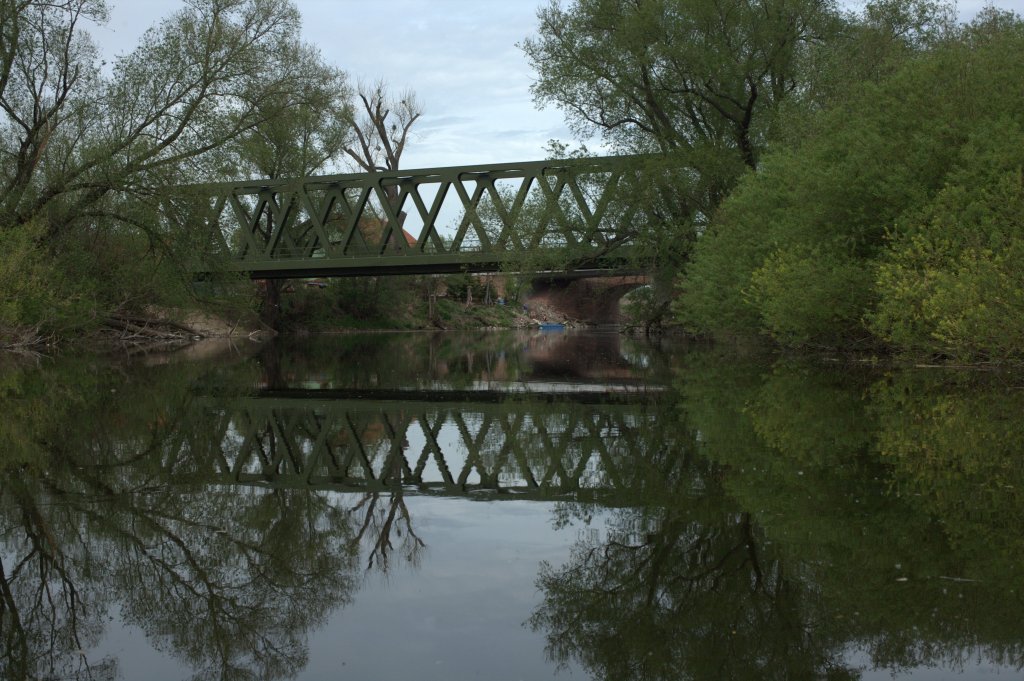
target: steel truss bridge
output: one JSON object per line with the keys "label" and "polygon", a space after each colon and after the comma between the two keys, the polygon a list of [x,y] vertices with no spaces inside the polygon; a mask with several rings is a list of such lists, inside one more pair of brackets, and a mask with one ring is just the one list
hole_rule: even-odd
{"label": "steel truss bridge", "polygon": [[175,483],[250,485],[280,489],[311,489],[350,492],[408,492],[433,495],[528,499],[616,497],[631,490],[637,458],[666,446],[651,396],[623,395],[617,404],[594,404],[593,395],[567,396],[524,395],[510,399],[468,402],[462,393],[423,395],[380,400],[364,395],[359,399],[317,399],[301,392],[272,392],[232,400],[198,398],[165,450],[164,474]]}
{"label": "steel truss bridge", "polygon": [[639,187],[645,157],[608,157],[591,159],[546,161],[197,185],[181,188],[165,204],[169,221],[178,224],[198,225],[204,262],[196,271],[232,271],[248,273],[253,279],[274,278],[507,271],[511,269],[543,269],[544,256],[556,255],[560,270],[570,269],[578,276],[626,271],[630,244],[644,215]]}

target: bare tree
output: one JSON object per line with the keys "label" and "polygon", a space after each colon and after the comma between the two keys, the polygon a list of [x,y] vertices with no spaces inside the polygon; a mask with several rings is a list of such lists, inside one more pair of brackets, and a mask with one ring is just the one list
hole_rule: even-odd
{"label": "bare tree", "polygon": [[[396,95],[391,93],[386,82],[379,80],[371,84],[360,82],[357,87],[357,102],[351,114],[350,123],[352,134],[351,143],[343,149],[359,168],[368,173],[392,171],[397,170],[413,125],[422,116],[423,108],[410,88]],[[394,233],[383,227],[388,220],[378,221],[375,227],[367,220],[363,228],[371,232],[379,228],[381,233],[381,240],[397,247],[397,242],[391,242],[402,238],[402,227],[405,222],[405,212],[399,210],[399,187],[394,184],[385,184],[382,188],[384,198],[397,218],[398,228]]]}
{"label": "bare tree", "polygon": [[350,121],[355,138],[345,151],[361,169],[370,172],[397,170],[412,126],[422,116],[423,110],[413,91],[408,89],[396,95],[391,95],[387,84],[381,79],[372,84],[359,83],[357,90],[358,103]]}

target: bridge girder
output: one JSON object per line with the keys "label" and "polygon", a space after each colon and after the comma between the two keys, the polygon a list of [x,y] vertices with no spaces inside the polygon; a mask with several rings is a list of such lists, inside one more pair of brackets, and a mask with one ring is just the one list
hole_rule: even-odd
{"label": "bridge girder", "polygon": [[[526,262],[553,256],[561,269],[618,272],[628,268],[630,242],[643,218],[637,188],[644,158],[632,156],[483,165],[197,185],[179,188],[166,204],[170,220],[198,226],[199,248],[206,260],[196,271],[232,271],[248,273],[252,278],[271,278],[509,271]],[[452,207],[462,213],[448,232],[438,223]]]}

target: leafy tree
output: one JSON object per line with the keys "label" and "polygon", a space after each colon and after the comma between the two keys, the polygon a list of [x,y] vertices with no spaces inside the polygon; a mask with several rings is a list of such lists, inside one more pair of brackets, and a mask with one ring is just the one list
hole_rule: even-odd
{"label": "leafy tree", "polygon": [[561,107],[572,130],[583,138],[599,133],[615,153],[660,153],[663,157],[638,163],[643,179],[628,190],[646,207],[632,239],[639,259],[659,265],[655,270],[658,302],[651,309],[665,311],[671,284],[714,211],[745,170],[756,168],[773,133],[779,105],[811,87],[817,62],[812,58],[821,45],[836,36],[844,23],[832,0],[733,0],[725,3],[708,0],[653,0],[641,3],[618,0],[574,0],[565,5],[554,0],[538,12],[538,37],[526,40],[520,45],[539,77],[532,89],[537,104]]}
{"label": "leafy tree", "polygon": [[287,53],[286,59],[293,64],[293,79],[297,91],[295,96],[265,103],[262,110],[263,118],[258,124],[238,137],[233,146],[243,169],[250,168],[252,173],[267,178],[302,177],[322,173],[341,158],[351,139],[352,93],[345,72],[326,63],[314,47],[297,42],[281,46]]}
{"label": "leafy tree", "polygon": [[[267,103],[263,111],[264,119],[235,140],[232,149],[239,162],[239,167],[265,178],[303,177],[320,173],[340,159],[351,138],[351,92],[344,72],[324,62],[315,48],[299,43],[283,44],[282,49],[289,53],[288,60],[293,63],[297,94],[295,98],[283,98]],[[260,318],[270,329],[279,327],[282,311],[281,291],[288,285],[286,280],[273,279],[260,282]],[[267,212],[268,233],[272,232],[273,216],[268,207]],[[307,226],[310,215],[303,218]]]}
{"label": "leafy tree", "polygon": [[[916,301],[900,311],[901,302],[879,300],[915,284],[906,263],[894,259],[882,287],[876,286],[876,269],[894,244],[914,250],[912,234],[927,231],[909,226],[930,220],[922,211],[956,178],[961,157],[985,134],[1010,134],[1020,122],[1020,103],[1004,94],[1022,75],[1016,54],[1021,48],[1021,21],[1013,16],[992,12],[924,49],[877,82],[865,82],[852,89],[842,104],[816,114],[803,142],[778,149],[766,157],[759,172],[746,178],[718,213],[711,229],[700,241],[682,283],[677,313],[690,328],[715,333],[769,334],[777,341],[792,345],[848,345],[868,338],[872,330],[897,343],[913,336],[921,343],[920,331],[901,331],[900,320],[914,314],[927,291],[907,294]],[[1013,294],[1013,277],[1000,284],[983,284],[985,278],[996,283],[1000,264],[978,266],[968,278],[986,290]],[[1010,223],[997,221],[984,228],[998,243],[998,235],[1011,233]],[[1009,151],[998,166],[1009,173],[1017,162]],[[908,251],[908,258],[920,261],[910,269],[925,267],[922,257]],[[877,304],[886,312],[872,316]],[[1009,250],[994,258],[1014,257]],[[964,329],[953,332],[964,342]],[[864,319],[875,319],[870,329]]]}
{"label": "leafy tree", "polygon": [[[173,292],[179,302],[184,290],[179,264],[192,244],[169,224],[160,210],[168,186],[220,177],[229,145],[273,115],[280,115],[309,92],[302,70],[307,64],[298,42],[299,14],[289,0],[194,0],[147,32],[135,50],[116,59],[110,78],[101,73],[96,48],[82,26],[86,20],[104,21],[107,9],[101,0],[6,0],[0,7],[0,33],[5,37],[0,55],[0,231],[8,232],[35,223],[37,248],[73,281],[57,297],[79,297],[88,302],[77,321],[82,326],[122,307],[141,307]],[[54,325],[53,319],[24,318],[22,324]]]}
{"label": "leafy tree", "polygon": [[873,331],[896,346],[910,352],[940,354],[961,359],[1003,359],[1020,357],[1024,349],[1024,244],[1024,183],[1021,176],[1024,165],[1024,122],[1006,117],[977,126],[964,147],[945,187],[915,215],[908,215],[905,231],[894,233],[878,269],[877,280],[880,302],[868,320]]}
{"label": "leafy tree", "polygon": [[807,0],[786,3],[767,0],[719,3],[702,0],[660,0],[639,3],[601,0],[576,0],[566,7],[555,1],[538,11],[539,37],[523,41],[522,48],[540,77],[532,89],[539,104],[554,104],[565,111],[569,124],[584,136],[600,132],[617,151],[699,151],[715,148],[719,154],[734,152],[746,166],[755,167],[767,137],[772,109],[806,81],[800,69],[809,49],[835,24],[837,17],[831,1]]}
{"label": "leafy tree", "polygon": [[291,58],[300,23],[297,11],[285,0],[204,0],[190,4],[145,34],[137,49],[115,61],[112,78],[104,79],[97,70],[95,49],[79,25],[84,17],[103,18],[103,4],[90,0],[61,3],[26,2],[17,15],[20,40],[10,79],[0,97],[7,133],[3,137],[3,201],[0,205],[0,227],[23,223],[36,216],[45,216],[50,233],[57,236],[75,227],[86,229],[98,218],[124,218],[131,224],[132,199],[140,200],[197,171],[209,171],[210,152],[225,145],[263,120],[266,106],[294,99],[302,91]]}

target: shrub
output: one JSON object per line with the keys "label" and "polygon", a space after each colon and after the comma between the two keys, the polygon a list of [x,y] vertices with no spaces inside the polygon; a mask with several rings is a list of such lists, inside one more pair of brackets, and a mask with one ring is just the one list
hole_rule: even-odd
{"label": "shrub", "polygon": [[989,10],[973,25],[906,59],[902,66],[876,83],[852,84],[846,101],[811,118],[806,139],[766,155],[758,172],[744,179],[722,205],[684,273],[675,310],[686,327],[698,331],[751,333],[764,330],[782,344],[861,342],[868,330],[903,349],[940,351],[966,356],[1022,354],[1017,321],[1023,319],[1020,304],[1020,202],[1024,115],[1019,84],[1024,81],[1024,23],[1017,16]]}
{"label": "shrub", "polygon": [[941,353],[961,359],[1024,357],[1024,139],[1024,126],[1005,117],[990,125],[981,125],[961,151],[961,158],[946,187],[930,203],[910,219],[902,232],[894,234],[878,271],[876,285],[882,300],[870,320],[873,332],[907,351]]}
{"label": "shrub", "polygon": [[766,259],[764,265],[753,273],[748,291],[753,305],[759,310],[764,328],[779,342],[792,346],[815,345],[841,345],[868,336],[860,322],[860,315],[870,304],[872,273],[862,263],[843,255],[815,249],[803,254],[796,249],[774,253]]}

